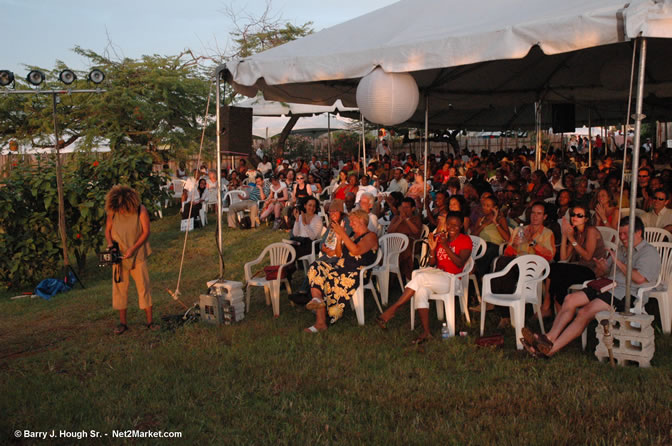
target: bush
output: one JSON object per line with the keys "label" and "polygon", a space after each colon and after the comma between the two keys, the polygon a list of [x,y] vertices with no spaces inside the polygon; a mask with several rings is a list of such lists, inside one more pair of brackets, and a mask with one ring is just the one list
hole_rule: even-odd
{"label": "bush", "polygon": [[[39,158],[36,166],[20,163],[0,185],[0,286],[8,287],[35,283],[41,279],[54,274],[59,268],[62,257],[61,243],[58,231],[58,201],[56,179],[55,158]],[[116,151],[108,158],[99,160],[89,153],[80,153],[63,166],[64,200],[68,252],[74,254],[79,271],[84,270],[87,253],[97,250],[103,245],[105,220],[104,199],[108,190],[115,184],[126,184],[136,189],[151,216],[166,193],[159,188],[165,181],[163,174],[152,173],[152,157],[141,147],[128,147]]]}

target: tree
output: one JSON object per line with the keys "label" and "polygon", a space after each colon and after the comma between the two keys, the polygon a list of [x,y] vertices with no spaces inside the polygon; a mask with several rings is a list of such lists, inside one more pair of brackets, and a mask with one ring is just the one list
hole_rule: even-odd
{"label": "tree", "polygon": [[[127,144],[142,145],[153,151],[167,146],[174,153],[189,152],[198,147],[209,86],[209,82],[201,73],[191,54],[187,52],[177,56],[144,56],[139,60],[127,59],[118,61],[77,46],[73,51],[89,60],[91,65],[104,71],[107,77],[101,87],[107,91],[103,94],[63,95],[57,109],[59,126],[63,131],[63,147],[67,146],[79,140],[87,147],[92,147],[102,139],[108,139],[113,150]],[[53,147],[53,121],[51,110],[50,97],[39,95],[9,95],[0,100],[0,145],[12,138],[40,147]],[[53,71],[40,70],[46,73],[49,80],[43,88],[64,88],[57,80],[58,74],[65,66],[59,62]],[[93,88],[86,80],[86,72],[76,72],[78,79],[71,88]],[[28,88],[24,81],[17,79],[17,88]]]}

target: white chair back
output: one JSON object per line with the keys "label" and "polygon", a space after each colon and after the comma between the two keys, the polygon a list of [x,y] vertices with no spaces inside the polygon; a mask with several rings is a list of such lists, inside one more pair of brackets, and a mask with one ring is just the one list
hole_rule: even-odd
{"label": "white chair back", "polygon": [[184,187],[184,186],[186,182],[185,180],[178,179],[174,179],[172,182],[173,189],[174,193],[174,198],[181,198]]}
{"label": "white chair back", "polygon": [[487,247],[487,243],[481,238],[477,236],[470,235],[472,242],[472,247],[471,256],[474,260],[478,260],[485,254]]}
{"label": "white chair back", "polygon": [[226,193],[223,200],[225,204],[228,198],[229,201],[229,205],[242,201],[246,194],[244,191],[238,190],[233,190]]}
{"label": "white chair back", "polygon": [[609,227],[601,226],[597,226],[598,231],[600,232],[602,237],[605,242],[610,241],[608,242],[613,242],[615,243],[618,239],[618,232],[614,229]]}
{"label": "white chair back", "polygon": [[668,231],[662,228],[650,227],[646,227],[644,233],[644,237],[646,241],[650,243],[663,242],[672,242],[672,234]]}
{"label": "white chair back", "polygon": [[[619,211],[620,213],[619,218],[625,217],[630,215],[630,209],[628,208],[620,208]],[[647,212],[641,209],[635,209],[635,215],[641,218],[641,217]]]}
{"label": "white chair back", "polygon": [[407,247],[409,243],[409,239],[405,234],[397,233],[392,233],[381,236],[379,240],[379,245],[383,252],[383,266],[388,265],[399,266],[399,256]]}
{"label": "white chair back", "polygon": [[664,285],[668,291],[672,291],[672,243],[666,242],[653,242],[652,244],[657,250],[661,258],[661,268],[659,284],[657,285]]}
{"label": "white chair back", "polygon": [[527,302],[534,302],[541,297],[539,291],[539,286],[548,276],[550,272],[550,268],[549,264],[543,257],[536,255],[524,255],[518,257],[508,265],[517,265],[519,269],[519,277],[516,288],[515,294],[524,297]]}

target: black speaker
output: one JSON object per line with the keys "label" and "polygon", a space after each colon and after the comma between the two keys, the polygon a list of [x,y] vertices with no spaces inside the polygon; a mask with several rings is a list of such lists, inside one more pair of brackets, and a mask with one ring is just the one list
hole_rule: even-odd
{"label": "black speaker", "polygon": [[575,112],[575,104],[552,104],[552,125],[553,133],[568,133],[576,131]]}
{"label": "black speaker", "polygon": [[252,108],[247,108],[228,106],[224,106],[220,109],[221,133],[221,151],[230,151],[247,154],[252,154],[252,123],[253,121]]}

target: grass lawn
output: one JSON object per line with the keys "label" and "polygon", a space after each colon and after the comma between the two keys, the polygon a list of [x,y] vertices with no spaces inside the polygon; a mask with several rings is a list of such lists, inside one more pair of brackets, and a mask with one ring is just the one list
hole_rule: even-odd
{"label": "grass lawn", "polygon": [[[672,444],[672,338],[656,330],[656,352],[651,369],[613,367],[597,362],[593,354],[595,341],[589,343],[588,352],[582,352],[578,340],[552,360],[535,360],[515,350],[513,329],[506,330],[503,349],[479,348],[473,342],[478,334],[477,314],[470,328],[459,318],[458,330],[468,331],[468,336],[430,342],[420,348],[412,347],[408,310],[399,312],[387,332],[372,324],[376,310],[372,299],[367,296],[367,326],[359,328],[352,310],[325,334],[309,335],[301,331],[312,323],[313,315],[302,308],[290,307],[283,290],[280,317],[275,320],[260,288],[253,291],[250,313],[237,325],[216,327],[198,324],[171,331],[147,332],[132,284],[129,302],[129,331],[120,337],[111,334],[118,318],[111,306],[110,269],[98,269],[93,258],[83,279],[86,289],[79,288],[48,301],[40,299],[8,299],[17,292],[0,293],[0,444],[39,443],[36,439],[14,438],[14,431],[100,431],[103,443],[134,443],[139,440],[112,438],[112,430],[180,431],[183,438],[169,441],[178,444],[438,444]],[[179,219],[174,213],[152,224],[150,270],[156,318],[184,311],[164,289],[175,289],[184,237],[179,231]],[[215,244],[215,216],[210,214],[210,226],[190,234],[181,285],[182,301],[192,305],[218,272]],[[226,278],[243,281],[243,264],[256,257],[265,245],[288,236],[264,226],[254,231],[224,230]],[[485,330],[495,333],[496,316],[488,316]],[[51,442],[71,445],[73,438],[54,438]],[[432,309],[433,329],[438,338],[439,324]],[[304,279],[301,271],[295,275],[294,287]],[[393,287],[393,299],[400,293]]]}

